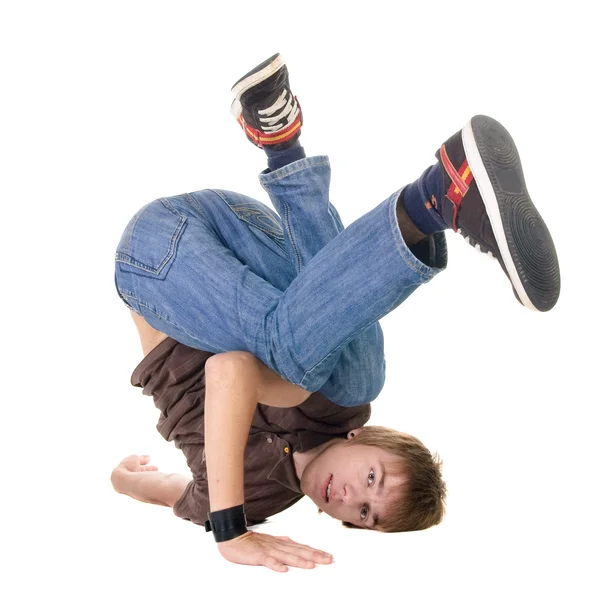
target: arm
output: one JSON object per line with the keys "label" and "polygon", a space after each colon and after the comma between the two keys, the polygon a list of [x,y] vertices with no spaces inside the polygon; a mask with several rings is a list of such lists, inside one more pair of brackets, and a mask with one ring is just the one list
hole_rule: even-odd
{"label": "arm", "polygon": [[148,456],[131,455],[123,460],[113,471],[111,475],[111,482],[116,491],[143,502],[164,506],[173,507],[185,490],[191,479],[183,475],[177,474],[169,474],[158,471],[156,466],[145,466],[149,460]]}
{"label": "arm", "polygon": [[[229,352],[215,355],[208,359],[205,368],[206,389],[205,402],[205,446],[210,505],[211,512],[244,504],[244,454],[253,415],[259,402],[274,406],[290,407],[301,404],[311,393],[284,380],[248,352]],[[284,538],[249,532],[230,541],[218,543],[220,553],[227,559],[236,563],[265,565],[277,571],[287,571],[285,564],[311,568],[315,562],[329,563],[331,559],[322,553]]]}
{"label": "arm", "polygon": [[231,352],[215,355],[208,359],[205,368],[206,387],[205,404],[205,437],[207,469],[211,512],[244,503],[244,452],[253,415],[259,402],[272,406],[293,407],[303,402],[311,393],[284,380],[252,355],[245,352]]}

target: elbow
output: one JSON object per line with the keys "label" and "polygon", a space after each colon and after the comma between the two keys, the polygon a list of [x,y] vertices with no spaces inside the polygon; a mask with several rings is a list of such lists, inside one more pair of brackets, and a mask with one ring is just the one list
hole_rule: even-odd
{"label": "elbow", "polygon": [[232,386],[243,381],[245,389],[257,389],[259,382],[259,372],[257,366],[257,359],[251,353],[243,351],[230,352],[217,354],[208,358],[205,364],[205,377],[211,384]]}
{"label": "elbow", "polygon": [[247,370],[256,366],[256,357],[250,353],[245,351],[233,351],[213,355],[208,358],[205,364],[205,375],[217,376],[239,371],[241,369]]}
{"label": "elbow", "polygon": [[207,384],[214,388],[242,391],[244,396],[265,405],[280,408],[292,408],[302,403],[310,396],[310,392],[284,379],[265,365],[253,355],[247,352],[229,352],[212,356],[206,361],[205,372]]}

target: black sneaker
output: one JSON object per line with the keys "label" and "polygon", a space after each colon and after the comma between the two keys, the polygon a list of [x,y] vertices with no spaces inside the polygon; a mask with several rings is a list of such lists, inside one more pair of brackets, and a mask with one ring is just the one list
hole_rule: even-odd
{"label": "black sneaker", "polygon": [[560,276],[558,259],[550,233],[528,194],[517,149],[511,136],[502,125],[490,117],[479,115],[472,118],[463,129],[447,140],[435,154],[443,166],[444,188],[445,195],[436,207],[447,224],[467,239],[471,245],[497,259],[511,282],[516,297],[525,306],[536,311],[548,311],[556,304],[560,291]]}
{"label": "black sneaker", "polygon": [[256,67],[236,82],[232,88],[235,98],[231,106],[231,111],[251,142],[258,147],[268,146],[284,149],[292,145],[300,136],[303,119],[300,104],[290,90],[288,71],[282,56],[278,53]]}

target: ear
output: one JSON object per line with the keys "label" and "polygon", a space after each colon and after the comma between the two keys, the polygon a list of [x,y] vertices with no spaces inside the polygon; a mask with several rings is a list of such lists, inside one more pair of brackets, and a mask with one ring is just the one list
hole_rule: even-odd
{"label": "ear", "polygon": [[351,439],[358,435],[363,429],[363,427],[359,427],[361,428],[354,429],[347,433],[347,439]]}

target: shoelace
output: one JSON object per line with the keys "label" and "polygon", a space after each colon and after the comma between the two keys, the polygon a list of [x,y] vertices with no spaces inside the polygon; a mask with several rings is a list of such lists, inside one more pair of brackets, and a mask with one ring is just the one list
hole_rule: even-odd
{"label": "shoelace", "polygon": [[456,232],[462,235],[464,240],[472,247],[476,249],[479,253],[486,255],[490,258],[494,260],[498,260],[496,258],[491,251],[487,251],[487,253],[481,250],[481,247],[479,243],[475,243],[475,245],[474,245],[470,242],[472,241],[470,236],[464,236],[460,228]]}
{"label": "shoelace", "polygon": [[[273,105],[267,108],[258,111],[258,115],[265,115],[265,117],[260,116],[261,128],[264,132],[275,132],[293,122],[299,113],[299,108],[293,96],[288,94],[288,92],[285,88]],[[269,117],[280,109],[285,106],[284,110],[279,114],[274,117]],[[283,118],[283,122],[272,126],[272,124],[282,120]]]}

